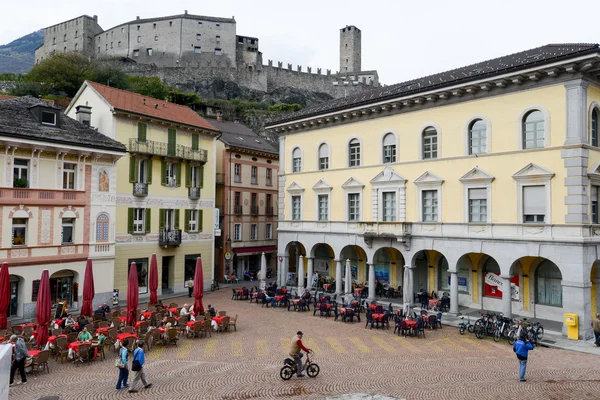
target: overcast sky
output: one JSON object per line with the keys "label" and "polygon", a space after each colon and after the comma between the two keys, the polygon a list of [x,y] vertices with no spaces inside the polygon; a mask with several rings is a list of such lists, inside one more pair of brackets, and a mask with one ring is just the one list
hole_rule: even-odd
{"label": "overcast sky", "polygon": [[399,0],[342,1],[328,0],[187,0],[96,0],[92,1],[70,0],[29,0],[23,3],[8,0],[2,5],[3,17],[0,26],[0,44],[4,44],[33,31],[85,14],[98,15],[100,27],[107,29],[140,16],[144,18],[181,14],[187,9],[190,14],[224,17],[236,16],[238,34],[258,37],[265,65],[269,59],[295,65],[309,66],[335,71],[339,70],[339,29],[347,25],[354,25],[362,30],[362,70],[377,69],[382,83],[391,84],[501,56],[550,43],[599,43],[600,31],[598,20],[600,0],[571,0],[567,2],[552,0],[506,0],[502,1],[446,0],[413,1]]}

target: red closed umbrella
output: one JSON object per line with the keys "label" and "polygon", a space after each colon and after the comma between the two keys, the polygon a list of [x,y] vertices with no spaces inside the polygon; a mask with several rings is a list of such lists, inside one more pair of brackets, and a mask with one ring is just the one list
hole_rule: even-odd
{"label": "red closed umbrella", "polygon": [[205,312],[202,301],[204,288],[203,272],[202,265],[202,261],[200,257],[198,257],[196,262],[194,282],[194,296],[195,300],[194,305],[194,311],[196,314]]}
{"label": "red closed umbrella", "polygon": [[158,271],[156,254],[153,252],[151,259],[149,278],[150,298],[150,304],[153,305],[158,304],[158,298],[157,294],[158,284]]}
{"label": "red closed umbrella", "polygon": [[128,326],[135,326],[137,319],[137,310],[139,297],[138,276],[136,262],[132,262],[130,267],[128,283],[127,294],[127,322],[126,320]]}
{"label": "red closed umbrella", "polygon": [[10,303],[10,277],[7,263],[3,263],[3,264],[0,270],[0,329],[7,329],[7,316],[8,310]]}
{"label": "red closed umbrella", "polygon": [[93,273],[92,260],[88,258],[87,260],[85,274],[83,292],[83,303],[81,311],[81,315],[87,316],[91,317],[93,312],[92,305],[93,298],[95,293]]}
{"label": "red closed umbrella", "polygon": [[38,321],[37,336],[37,340],[38,348],[42,349],[46,344],[49,335],[48,330],[51,314],[51,302],[50,283],[48,270],[43,270],[40,282],[36,307],[36,316]]}

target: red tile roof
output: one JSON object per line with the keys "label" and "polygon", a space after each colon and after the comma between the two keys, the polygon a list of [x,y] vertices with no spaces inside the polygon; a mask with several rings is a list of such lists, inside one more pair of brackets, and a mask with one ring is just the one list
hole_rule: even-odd
{"label": "red tile roof", "polygon": [[0,94],[0,101],[12,99],[17,97],[18,96],[6,95]]}
{"label": "red tile roof", "polygon": [[172,122],[214,131],[218,131],[217,129],[187,106],[183,106],[166,101],[111,87],[90,81],[86,81],[89,85],[97,91],[114,109],[133,113]]}

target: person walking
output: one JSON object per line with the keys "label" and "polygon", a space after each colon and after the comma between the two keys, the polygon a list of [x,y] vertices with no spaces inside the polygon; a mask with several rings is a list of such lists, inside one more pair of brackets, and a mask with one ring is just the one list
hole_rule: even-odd
{"label": "person walking", "polygon": [[10,341],[13,345],[13,361],[11,366],[10,383],[11,387],[14,383],[14,375],[18,368],[21,378],[20,384],[24,384],[27,383],[27,379],[25,371],[25,361],[29,354],[25,343],[23,338],[19,338],[15,335],[10,336]]}
{"label": "person walking", "polygon": [[521,382],[526,382],[525,376],[528,357],[528,351],[534,349],[532,344],[529,341],[525,335],[521,335],[521,337],[517,340],[515,342],[513,346],[513,350],[516,354],[520,364],[519,369],[519,376]]}
{"label": "person walking", "polygon": [[119,371],[118,381],[116,386],[116,390],[123,390],[129,387],[127,383],[129,374],[128,361],[128,351],[127,347],[129,343],[128,339],[125,339],[122,343],[119,352],[119,359],[120,363],[117,364]]}
{"label": "person walking", "polygon": [[593,319],[592,323],[592,327],[594,332],[595,338],[595,342],[596,346],[600,346],[600,313],[597,313],[595,318]]}
{"label": "person walking", "polygon": [[135,374],[129,393],[135,393],[139,392],[136,389],[138,383],[141,379],[145,389],[149,388],[153,385],[147,382],[143,366],[145,362],[145,356],[143,348],[144,343],[140,340],[138,343],[138,348],[133,352],[132,370]]}
{"label": "person walking", "polygon": [[186,283],[186,285],[188,289],[188,297],[192,297],[193,295],[193,291],[194,283],[193,279],[190,278]]}

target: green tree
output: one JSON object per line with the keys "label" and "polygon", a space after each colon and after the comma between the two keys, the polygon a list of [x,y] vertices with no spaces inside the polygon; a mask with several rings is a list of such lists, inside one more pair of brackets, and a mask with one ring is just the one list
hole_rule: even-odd
{"label": "green tree", "polygon": [[36,82],[20,82],[22,81],[16,83],[15,87],[9,91],[10,94],[16,96],[30,96],[37,97],[46,94],[45,88],[40,84]]}
{"label": "green tree", "polygon": [[202,104],[201,98],[195,93],[185,93],[176,88],[170,87],[169,92],[168,99],[174,103],[191,107],[193,106]]}
{"label": "green tree", "polygon": [[133,76],[128,76],[129,86],[129,90],[139,94],[163,100],[169,96],[169,88],[167,85],[163,84],[159,77],[155,77]]}
{"label": "green tree", "polygon": [[71,52],[62,54],[56,54],[46,59],[35,65],[25,76],[25,80],[29,82],[35,82],[44,84],[44,90],[48,93],[63,94],[69,97],[73,97],[84,81],[93,79],[98,68],[95,63],[88,58],[76,52]]}
{"label": "green tree", "polygon": [[95,82],[120,89],[128,90],[130,87],[129,78],[124,72],[117,68],[111,67],[103,68],[96,71],[93,79]]}

